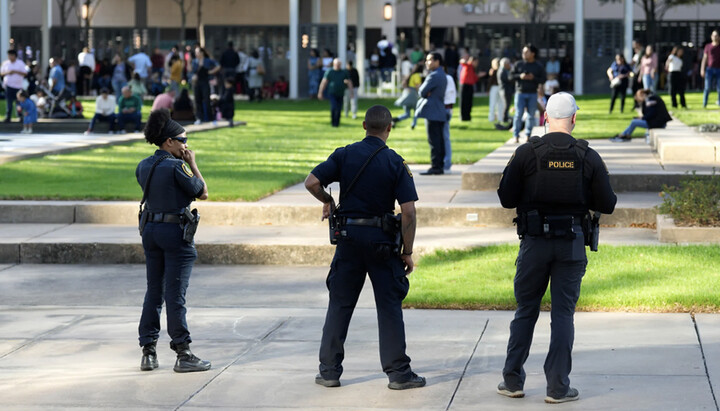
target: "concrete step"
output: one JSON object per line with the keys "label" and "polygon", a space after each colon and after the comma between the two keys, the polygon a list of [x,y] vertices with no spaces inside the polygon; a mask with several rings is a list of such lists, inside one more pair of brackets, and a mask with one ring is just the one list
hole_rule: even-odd
{"label": "concrete step", "polygon": [[[16,263],[79,264],[121,264],[144,263],[144,256],[140,237],[135,227],[119,225],[79,224],[0,224],[0,264]],[[327,227],[248,226],[222,227],[200,226],[196,238],[199,264],[325,265],[331,262],[335,247],[329,244]],[[518,243],[518,238],[513,228],[445,227],[420,227],[417,233],[414,253],[419,256],[441,249],[457,249],[501,243]],[[654,230],[638,228],[605,228],[601,234],[602,244],[659,244]]]}
{"label": "concrete step", "polygon": [[[286,196],[271,198],[257,202],[197,202],[193,205],[198,208],[203,226],[325,226],[326,222],[320,222],[321,205],[305,192],[302,196]],[[0,223],[107,224],[133,226],[137,223],[138,202],[47,201],[0,201]],[[461,190],[455,192],[451,202],[417,202],[418,227],[511,227],[515,211],[501,207],[495,191],[477,191]],[[603,218],[603,223],[623,227],[641,224],[654,224],[656,212],[654,208],[661,200],[657,193],[619,193],[618,205],[614,214]]]}
{"label": "concrete step", "polygon": [[[675,185],[690,172],[695,171],[701,175],[710,175],[713,171],[712,165],[675,162],[665,164],[660,161],[643,138],[634,138],[631,142],[621,143],[613,143],[607,140],[589,140],[590,146],[598,152],[604,160],[610,174],[610,181],[615,192],[660,192],[664,184]],[[498,186],[504,169],[518,145],[511,139],[505,144],[467,169],[463,172],[461,186],[463,190],[496,190]]]}

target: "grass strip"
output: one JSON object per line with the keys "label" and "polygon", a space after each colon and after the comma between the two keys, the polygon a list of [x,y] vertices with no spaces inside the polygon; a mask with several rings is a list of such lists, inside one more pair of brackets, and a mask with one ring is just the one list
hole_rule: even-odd
{"label": "grass strip", "polygon": [[[664,245],[660,246],[601,246],[599,253],[588,253],[588,266],[577,307],[578,311],[688,312],[718,312],[720,305],[720,247],[700,245],[685,246]],[[440,251],[420,259],[415,272],[410,276],[411,290],[404,303],[408,307],[421,308],[515,310],[516,306],[513,290],[513,283],[518,244],[481,247],[468,250]],[[543,310],[550,309],[549,291],[543,299]]]}

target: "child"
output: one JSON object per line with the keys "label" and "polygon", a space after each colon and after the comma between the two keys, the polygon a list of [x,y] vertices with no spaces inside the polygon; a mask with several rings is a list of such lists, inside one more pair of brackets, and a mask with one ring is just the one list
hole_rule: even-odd
{"label": "child", "polygon": [[31,95],[30,98],[36,106],[39,117],[44,117],[46,113],[45,112],[47,108],[47,101],[45,92],[42,90],[37,90],[37,92]]}
{"label": "child", "polygon": [[67,109],[72,113],[70,114],[71,118],[83,118],[83,108],[81,103],[77,100],[75,96],[71,96],[66,105]]}
{"label": "child", "polygon": [[23,130],[20,132],[23,134],[32,134],[32,124],[37,123],[37,109],[34,102],[29,98],[27,92],[22,90],[17,92],[17,96],[18,106],[22,112],[23,124]]}
{"label": "child", "polygon": [[234,99],[234,93],[235,87],[232,79],[227,78],[224,83],[225,90],[219,100],[219,108],[222,118],[229,121],[229,126],[234,127],[233,120],[235,108]]}
{"label": "child", "polygon": [[76,63],[72,60],[69,64],[66,75],[67,86],[72,96],[75,96],[77,93],[77,77],[78,71]]}
{"label": "child", "polygon": [[287,81],[284,76],[280,75],[275,83],[273,87],[276,94],[283,98],[287,98],[289,93],[289,85]]}
{"label": "child", "polygon": [[262,98],[265,99],[273,99],[274,97],[274,91],[273,87],[270,82],[265,82],[262,88]]}

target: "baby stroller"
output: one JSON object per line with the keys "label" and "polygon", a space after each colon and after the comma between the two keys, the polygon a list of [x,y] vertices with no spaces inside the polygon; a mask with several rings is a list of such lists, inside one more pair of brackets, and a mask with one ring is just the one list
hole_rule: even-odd
{"label": "baby stroller", "polygon": [[67,118],[71,117],[71,111],[67,107],[66,101],[71,95],[68,89],[64,89],[55,95],[45,84],[38,84],[38,87],[46,94],[47,106],[49,108],[46,112],[45,116],[52,118]]}

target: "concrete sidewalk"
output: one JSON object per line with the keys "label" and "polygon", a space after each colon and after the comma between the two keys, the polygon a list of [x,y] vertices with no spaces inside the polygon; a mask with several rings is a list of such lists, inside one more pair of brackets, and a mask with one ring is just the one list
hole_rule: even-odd
{"label": "concrete sidewalk", "polygon": [[571,385],[580,389],[581,401],[557,406],[544,405],[545,383],[542,367],[549,341],[549,316],[542,312],[526,369],[528,373],[525,399],[510,399],[494,393],[501,374],[512,312],[417,310],[405,310],[408,348],[414,370],[428,378],[428,387],[398,392],[386,389],[387,381],[379,366],[376,321],[370,287],[367,283],[348,333],[343,387],[328,389],[314,384],[319,342],[327,298],[324,282],[328,267],[196,266],[188,293],[189,320],[195,354],[214,363],[212,369],[206,373],[177,374],[172,371],[174,360],[164,330],[159,345],[160,369],[150,372],[139,372],[140,353],[136,331],[144,289],[144,266],[134,265],[71,266],[21,265],[0,267],[0,402],[3,410],[44,410],[48,409],[103,410],[299,409],[304,410],[346,409],[471,410],[546,410],[554,407],[577,410],[718,410],[713,394],[720,389],[720,316],[677,314],[584,313],[576,314],[576,334]]}

